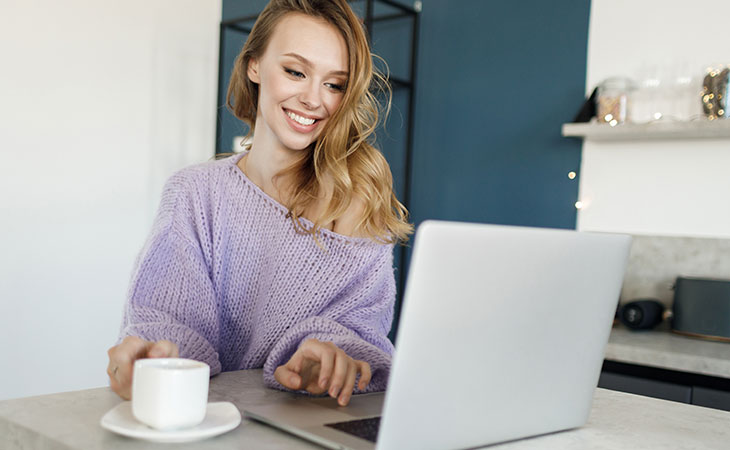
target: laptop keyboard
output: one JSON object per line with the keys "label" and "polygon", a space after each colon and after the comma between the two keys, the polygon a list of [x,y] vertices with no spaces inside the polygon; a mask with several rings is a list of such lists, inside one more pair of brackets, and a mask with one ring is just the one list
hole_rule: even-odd
{"label": "laptop keyboard", "polygon": [[327,424],[325,426],[333,428],[356,436],[374,443],[376,442],[378,432],[380,423],[380,416],[371,418]]}

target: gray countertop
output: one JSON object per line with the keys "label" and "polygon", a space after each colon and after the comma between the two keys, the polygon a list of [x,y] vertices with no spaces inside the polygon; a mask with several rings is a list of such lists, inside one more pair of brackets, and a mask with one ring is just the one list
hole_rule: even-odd
{"label": "gray countertop", "polygon": [[[600,389],[596,389],[589,423],[578,429],[489,447],[502,450],[547,449],[604,449],[727,449],[730,441],[730,412],[671,402]],[[16,449],[170,449],[169,444],[157,444],[121,437],[101,428],[99,422],[102,416],[121,401],[109,388],[99,388],[86,390],[10,400],[0,402],[0,448],[7,450]],[[199,442],[187,444],[175,444],[173,448],[218,449],[254,448],[259,449],[300,449],[319,448],[307,442],[244,418],[240,426],[227,434]],[[250,405],[286,399],[293,394],[267,389],[263,386],[261,370],[224,373],[211,379],[210,401],[232,401],[241,411]]]}
{"label": "gray countertop", "polygon": [[713,341],[697,338],[693,338],[671,333],[666,326],[656,330],[646,331],[634,331],[621,326],[617,326],[612,330],[606,351],[605,358],[613,361],[636,364],[726,378],[730,378],[730,343]]}

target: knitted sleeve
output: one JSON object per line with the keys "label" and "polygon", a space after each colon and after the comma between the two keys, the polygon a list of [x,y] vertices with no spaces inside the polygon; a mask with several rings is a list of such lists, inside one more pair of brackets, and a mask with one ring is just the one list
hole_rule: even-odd
{"label": "knitted sleeve", "polygon": [[344,287],[321,313],[300,322],[288,330],[274,346],[264,365],[264,382],[269,387],[285,390],[283,386],[276,381],[273,374],[277,367],[287,362],[302,342],[310,338],[332,342],[354,359],[367,361],[370,365],[372,372],[371,382],[364,392],[380,391],[385,390],[390,369],[393,346],[387,336],[391,327],[395,295],[395,283],[392,262],[392,245],[381,245],[373,259],[353,279],[351,283]]}
{"label": "knitted sleeve", "polygon": [[180,357],[198,360],[209,364],[213,376],[222,370],[215,347],[218,331],[216,296],[193,224],[192,202],[185,198],[185,190],[190,193],[183,176],[179,174],[170,179],[165,187],[160,207],[152,232],[138,258],[134,269],[119,340],[130,334],[151,341],[166,339],[175,343],[179,349]]}

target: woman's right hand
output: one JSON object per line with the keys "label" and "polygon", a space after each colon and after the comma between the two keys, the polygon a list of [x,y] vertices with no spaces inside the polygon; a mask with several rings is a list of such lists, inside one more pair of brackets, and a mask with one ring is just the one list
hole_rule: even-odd
{"label": "woman's right hand", "polygon": [[162,340],[155,342],[147,341],[135,336],[127,336],[119,345],[112,347],[108,350],[109,362],[107,370],[110,380],[110,386],[112,390],[125,400],[130,400],[131,396],[132,376],[134,363],[137,359],[148,358],[152,358],[179,357],[179,351],[177,345],[168,340]]}

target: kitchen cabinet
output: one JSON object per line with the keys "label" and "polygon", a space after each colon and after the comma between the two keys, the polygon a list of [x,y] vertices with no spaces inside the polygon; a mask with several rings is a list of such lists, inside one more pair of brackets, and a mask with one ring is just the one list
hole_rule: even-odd
{"label": "kitchen cabinet", "polygon": [[730,411],[730,380],[719,378],[699,376],[695,374],[669,371],[642,366],[626,366],[607,361],[601,374],[598,387],[661,399]]}
{"label": "kitchen cabinet", "polygon": [[686,403],[691,403],[692,395],[692,387],[683,385],[617,373],[605,371],[603,371],[600,377],[598,387],[661,399]]}
{"label": "kitchen cabinet", "polygon": [[670,333],[666,326],[655,331],[631,331],[621,326],[617,326],[612,331],[606,351],[606,356],[598,387],[652,397],[730,411],[730,343],[716,342],[686,337]]}
{"label": "kitchen cabinet", "polygon": [[694,386],[692,394],[692,404],[723,410],[730,411],[730,392],[696,386]]}

